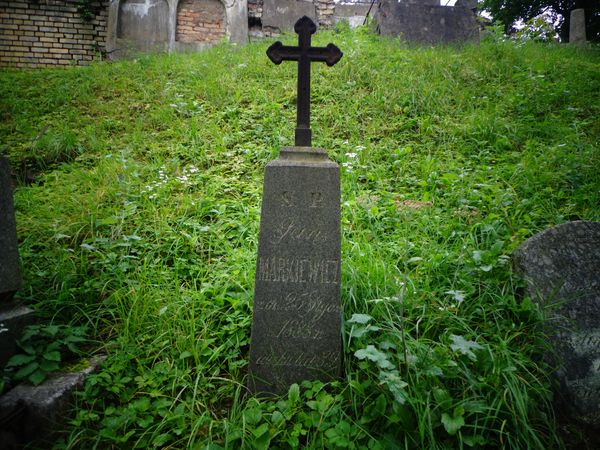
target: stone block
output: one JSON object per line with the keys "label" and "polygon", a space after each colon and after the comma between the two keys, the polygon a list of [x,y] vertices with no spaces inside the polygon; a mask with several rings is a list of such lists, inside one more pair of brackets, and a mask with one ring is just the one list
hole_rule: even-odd
{"label": "stone block", "polygon": [[263,27],[277,28],[282,31],[292,31],[297,20],[303,16],[307,16],[317,23],[317,17],[315,5],[312,1],[284,0],[264,0],[263,6],[262,23]]}
{"label": "stone block", "polygon": [[335,6],[334,15],[334,22],[336,23],[344,20],[348,22],[352,28],[363,25],[369,8],[370,4],[339,4]]}
{"label": "stone block", "polygon": [[17,386],[0,398],[0,417],[4,436],[12,436],[17,448],[33,443],[35,448],[50,448],[55,438],[55,433],[64,428],[62,422],[67,418],[75,390],[81,388],[86,378],[92,373],[96,371],[105,357],[94,357],[87,368],[79,372],[73,373],[59,373],[51,374],[48,379],[38,386],[34,386],[22,384]]}
{"label": "stone block", "polygon": [[[21,284],[21,278],[19,262],[18,245],[16,231],[16,225],[13,198],[13,193],[11,171],[8,159],[0,156],[0,302],[4,302],[11,299]],[[23,50],[28,51],[28,47],[21,47],[16,50]]]}
{"label": "stone block", "polygon": [[569,39],[569,43],[578,44],[585,43],[587,39],[586,33],[585,14],[585,10],[581,8],[579,9],[575,9],[571,11],[570,18]]}
{"label": "stone block", "polygon": [[0,307],[0,369],[3,369],[8,361],[14,354],[18,353],[18,348],[16,340],[20,338],[25,327],[34,323],[35,319],[34,311],[24,306],[11,303]]}
{"label": "stone block", "polygon": [[381,0],[375,16],[381,35],[399,36],[406,41],[423,44],[451,43],[462,42],[479,42],[479,27],[474,13],[466,7],[454,7],[419,3],[399,3],[392,0]]}
{"label": "stone block", "polygon": [[514,253],[513,260],[516,270],[523,275],[527,284],[527,294],[546,311],[551,304],[548,328],[554,353],[551,357],[553,365],[557,366],[556,377],[560,387],[555,393],[558,410],[565,412],[573,420],[591,427],[600,428],[600,222],[576,221],[553,227],[529,239]]}

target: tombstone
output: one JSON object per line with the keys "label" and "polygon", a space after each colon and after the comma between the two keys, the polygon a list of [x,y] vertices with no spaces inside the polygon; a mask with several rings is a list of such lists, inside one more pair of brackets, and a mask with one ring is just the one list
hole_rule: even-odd
{"label": "tombstone", "polygon": [[16,341],[26,326],[32,324],[35,318],[33,312],[30,308],[15,304],[12,300],[15,292],[20,288],[21,280],[15,217],[14,211],[12,182],[10,165],[5,157],[0,157],[0,370],[17,351]]}
{"label": "tombstone", "polygon": [[347,21],[352,29],[364,24],[367,17],[371,11],[371,2],[367,3],[360,3],[344,4],[340,3],[335,5],[334,16],[334,24],[343,21]]}
{"label": "tombstone", "polygon": [[0,156],[0,304],[7,301],[11,300],[15,292],[19,289],[21,281],[19,262],[18,248],[12,186],[11,171],[7,158]]}
{"label": "tombstone", "polygon": [[298,17],[307,16],[313,20],[317,17],[315,5],[313,1],[303,0],[264,0],[262,14],[262,26],[268,28],[273,28],[282,31],[291,31]]}
{"label": "tombstone", "polygon": [[167,0],[122,0],[119,5],[119,11],[117,25],[117,33],[118,45],[123,52],[132,50],[144,52],[166,50],[169,37],[169,6]]}
{"label": "tombstone", "polygon": [[295,30],[299,35],[299,47],[284,46],[278,41],[268,48],[267,54],[274,63],[279,64],[283,61],[297,61],[299,66],[295,147],[283,148],[278,159],[270,162],[265,171],[259,242],[256,270],[254,304],[250,356],[250,390],[256,393],[279,394],[285,393],[291,384],[313,379],[328,380],[339,377],[341,369],[341,316],[340,293],[341,267],[340,170],[338,165],[328,159],[325,150],[311,147],[310,110],[310,61],[321,61],[332,67],[343,55],[333,43],[323,47],[311,47],[311,36],[316,30],[316,24],[305,15],[295,24]]}
{"label": "tombstone", "polygon": [[424,44],[471,42],[479,42],[479,27],[474,12],[469,8],[473,5],[466,2],[460,3],[464,6],[441,6],[437,0],[412,0],[400,2],[393,0],[380,0],[375,18],[381,35],[398,36],[409,42]]}
{"label": "tombstone", "polygon": [[586,33],[585,14],[585,10],[581,8],[572,10],[570,16],[569,43],[577,44],[586,43]]}
{"label": "tombstone", "polygon": [[551,228],[527,240],[515,253],[513,259],[516,268],[525,278],[527,285],[527,295],[542,306],[559,305],[549,309],[551,316],[547,318],[554,355],[549,356],[557,368],[556,377],[559,387],[554,394],[561,411],[565,411],[568,417],[586,426],[600,427],[600,222],[575,221]]}

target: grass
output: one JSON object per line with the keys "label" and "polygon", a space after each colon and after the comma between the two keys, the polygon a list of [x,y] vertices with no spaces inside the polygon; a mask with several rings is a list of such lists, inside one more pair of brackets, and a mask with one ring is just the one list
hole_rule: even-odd
{"label": "grass", "polygon": [[240,47],[222,45],[200,54],[159,55],[66,70],[0,71],[0,145],[9,156],[19,181],[15,196],[24,284],[19,296],[53,324],[88,328],[88,350],[109,355],[100,372],[90,378],[79,396],[74,417],[55,444],[56,448],[476,448],[561,448],[551,404],[549,372],[540,356],[544,351],[543,312],[519,293],[523,283],[511,273],[510,253],[527,238],[546,228],[570,220],[600,220],[600,54],[597,49],[486,41],[479,46],[415,48],[361,31],[322,32],[316,36],[317,46],[334,41],[345,53],[336,67],[313,66],[313,145],[325,148],[342,167],[343,285],[345,370],[341,380],[330,383],[310,382],[291,388],[287,396],[269,400],[248,396],[245,389],[263,167],[293,140],[296,69],[292,63],[274,67],[265,56],[267,41]]}

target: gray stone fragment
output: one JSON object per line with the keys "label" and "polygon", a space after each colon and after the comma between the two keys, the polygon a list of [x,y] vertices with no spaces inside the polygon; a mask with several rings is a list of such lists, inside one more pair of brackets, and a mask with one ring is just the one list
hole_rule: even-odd
{"label": "gray stone fragment", "polygon": [[552,332],[552,343],[557,370],[556,375],[561,388],[556,394],[560,408],[566,411],[571,419],[590,426],[600,427],[600,222],[575,221],[551,228],[527,240],[513,255],[515,267],[524,277],[527,283],[527,294],[535,301],[543,306],[558,304],[557,308],[551,309],[553,315],[547,319]]}
{"label": "gray stone fragment", "polygon": [[578,44],[585,43],[587,38],[586,35],[585,11],[582,7],[581,9],[575,9],[571,11],[570,18],[569,39],[569,43]]}
{"label": "gray stone fragment", "polygon": [[167,0],[123,0],[119,3],[117,23],[117,46],[122,54],[138,51],[143,52],[167,50],[169,38],[169,6]]}
{"label": "gray stone fragment", "polygon": [[[336,23],[346,19],[352,28],[363,25],[364,22],[370,7],[370,3],[364,3],[360,4],[336,4],[334,14],[334,22]],[[374,9],[370,12],[374,12]]]}
{"label": "gray stone fragment", "polygon": [[440,1],[438,0],[403,0],[402,3],[429,6],[440,6]]}
{"label": "gray stone fragment", "polygon": [[38,386],[23,384],[17,386],[0,398],[0,413],[13,410],[18,411],[18,416],[15,423],[6,423],[1,431],[12,433],[20,445],[33,442],[44,446],[52,442],[55,433],[63,428],[62,423],[68,415],[72,400],[74,391],[82,387],[84,382],[88,375],[96,371],[105,357],[101,356],[92,359],[89,366],[80,372],[72,373],[55,373],[50,375],[48,379]]}
{"label": "gray stone fragment", "polygon": [[328,159],[324,150],[306,147],[283,148],[280,158],[266,165],[255,286],[254,307],[250,356],[250,387],[253,392],[280,394],[286,392],[291,384],[314,379],[329,380],[340,375],[341,365],[341,321],[340,280],[341,276],[340,185],[339,166]]}
{"label": "gray stone fragment", "polygon": [[313,1],[293,0],[264,0],[262,18],[262,23],[263,27],[277,28],[282,31],[292,31],[297,20],[303,16],[307,16],[317,23],[316,9]]}
{"label": "gray stone fragment", "polygon": [[398,36],[409,42],[427,44],[466,42],[479,42],[479,29],[474,12],[465,7],[457,7],[443,6],[420,1],[399,3],[393,0],[381,0],[375,17],[381,35]]}
{"label": "gray stone fragment", "polygon": [[18,244],[17,240],[15,214],[14,210],[11,171],[7,158],[0,156],[0,304],[10,300],[21,285],[21,277],[19,263]]}
{"label": "gray stone fragment", "polygon": [[35,322],[35,315],[33,310],[24,306],[11,304],[0,306],[0,369],[3,369],[10,358],[16,353],[18,353],[18,347],[15,341],[20,338],[26,326],[31,325]]}
{"label": "gray stone fragment", "polygon": [[466,8],[470,10],[476,10],[477,8],[477,0],[457,0],[454,6],[457,7],[462,7]]}

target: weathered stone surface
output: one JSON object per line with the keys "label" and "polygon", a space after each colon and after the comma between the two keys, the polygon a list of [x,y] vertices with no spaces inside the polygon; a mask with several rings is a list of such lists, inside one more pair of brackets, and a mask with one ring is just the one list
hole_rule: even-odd
{"label": "weathered stone surface", "polygon": [[570,18],[569,39],[569,43],[580,44],[586,42],[587,38],[586,33],[585,14],[585,10],[581,8],[582,9],[575,9],[571,11]]}
{"label": "weathered stone surface", "polygon": [[438,4],[431,4],[427,1],[405,2],[398,3],[392,0],[381,0],[375,17],[382,35],[400,36],[407,41],[417,43],[428,44],[462,42],[479,42],[479,30],[475,15],[471,10],[465,7],[458,7],[442,6]]}
{"label": "weathered stone surface", "polygon": [[117,34],[119,51],[123,52],[132,50],[145,52],[166,50],[169,38],[169,3],[165,0],[124,0],[120,2],[118,11]]}
{"label": "weathered stone surface", "polygon": [[[346,19],[352,28],[363,25],[364,22],[371,3],[361,3],[359,4],[336,4],[334,12],[334,22],[336,23]],[[374,13],[374,8],[370,11]]]}
{"label": "weathered stone surface", "polygon": [[223,35],[227,36],[232,43],[244,43],[248,41],[248,19],[247,0],[154,0],[110,0],[106,30],[106,51],[112,59],[147,51],[200,50],[218,42]]}
{"label": "weathered stone surface", "polygon": [[282,31],[293,31],[294,25],[299,18],[303,16],[307,16],[316,22],[317,21],[315,4],[311,1],[283,0],[264,0],[262,16],[262,23],[263,27],[277,28]]}
{"label": "weathered stone surface", "polygon": [[[88,375],[96,371],[105,357],[101,356],[92,359],[89,366],[80,372],[72,373],[59,373],[51,374],[48,379],[38,386],[23,384],[17,386],[0,398],[0,413],[10,415],[1,424],[0,432],[3,437],[12,435],[13,440],[17,442],[19,449],[23,445],[33,442],[38,444],[37,448],[46,448],[52,441],[55,433],[64,427],[60,424],[67,417],[75,389],[81,388]],[[11,410],[15,413],[10,417]]]}
{"label": "weathered stone surface", "polygon": [[21,279],[18,250],[15,215],[14,211],[12,183],[10,166],[7,158],[0,156],[0,304],[10,300],[21,285]]}
{"label": "weathered stone surface", "polygon": [[280,158],[266,165],[255,286],[254,308],[250,357],[251,391],[259,393],[284,393],[292,383],[313,379],[327,380],[339,376],[341,368],[341,316],[340,293],[341,262],[340,245],[340,183],[339,166],[328,159],[324,150],[307,147],[283,148]]}
{"label": "weathered stone surface", "polygon": [[556,375],[561,387],[556,396],[561,409],[567,411],[570,417],[586,425],[600,427],[600,222],[575,221],[551,228],[527,240],[514,254],[515,267],[524,277],[527,283],[527,294],[540,305],[559,304],[558,308],[551,309],[553,316],[548,318],[552,333],[552,345],[555,351],[557,370]]}
{"label": "weathered stone surface", "polygon": [[435,6],[439,6],[441,1],[437,0],[405,0],[401,3],[405,3],[418,5]]}
{"label": "weathered stone surface", "polygon": [[17,352],[18,348],[16,340],[20,338],[25,327],[34,323],[35,319],[34,311],[24,306],[7,304],[0,306],[0,369],[3,369],[10,358]]}

